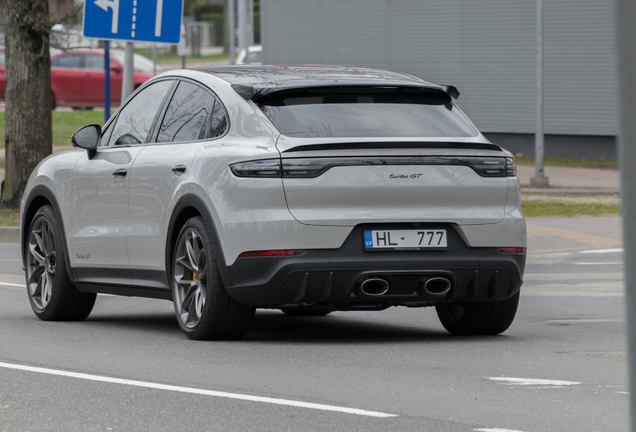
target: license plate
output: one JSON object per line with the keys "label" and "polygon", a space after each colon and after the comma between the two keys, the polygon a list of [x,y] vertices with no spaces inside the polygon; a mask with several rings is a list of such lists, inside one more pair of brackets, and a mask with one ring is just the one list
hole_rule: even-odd
{"label": "license plate", "polygon": [[367,250],[389,249],[394,250],[415,250],[435,248],[447,248],[447,241],[446,230],[441,229],[433,230],[364,230],[364,245]]}

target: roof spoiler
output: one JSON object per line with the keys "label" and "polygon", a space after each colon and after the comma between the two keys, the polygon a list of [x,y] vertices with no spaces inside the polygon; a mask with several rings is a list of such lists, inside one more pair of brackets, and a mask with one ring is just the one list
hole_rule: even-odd
{"label": "roof spoiler", "polygon": [[[278,89],[257,89],[253,87],[248,85],[238,84],[232,84],[231,87],[237,93],[246,100],[251,100],[255,101],[268,94]],[[454,99],[458,99],[460,93],[456,86],[447,84],[440,84],[439,86],[451,97]]]}
{"label": "roof spoiler", "polygon": [[460,94],[460,93],[457,87],[453,85],[447,84],[440,84],[446,91],[448,95],[452,97],[453,99],[457,100]]}

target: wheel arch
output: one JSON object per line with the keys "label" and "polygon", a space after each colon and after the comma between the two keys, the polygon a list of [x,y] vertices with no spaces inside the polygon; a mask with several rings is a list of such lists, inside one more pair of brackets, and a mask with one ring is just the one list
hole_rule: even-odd
{"label": "wheel arch", "polygon": [[206,225],[210,230],[212,234],[213,240],[214,251],[221,278],[226,288],[232,286],[232,282],[227,267],[223,252],[214,220],[206,204],[202,198],[195,194],[187,193],[180,200],[175,207],[170,220],[167,236],[165,258],[165,263],[167,278],[170,285],[172,268],[172,262],[175,245],[182,227],[190,218],[198,216],[202,217]]}
{"label": "wheel arch", "polygon": [[53,191],[45,185],[41,184],[36,186],[30,191],[25,203],[21,218],[21,236],[20,240],[21,248],[21,254],[23,266],[26,266],[26,258],[29,230],[32,220],[39,209],[46,205],[52,205],[62,230],[62,245],[66,266],[67,272],[73,281],[75,281],[75,274],[70,265],[69,255],[68,250],[65,224],[60,207]]}

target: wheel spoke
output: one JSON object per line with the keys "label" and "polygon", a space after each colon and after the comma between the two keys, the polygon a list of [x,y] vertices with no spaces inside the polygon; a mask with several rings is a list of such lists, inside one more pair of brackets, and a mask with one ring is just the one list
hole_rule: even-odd
{"label": "wheel spoke", "polygon": [[43,264],[47,258],[43,255],[37,250],[38,246],[36,245],[31,244],[30,243],[29,248],[31,254],[36,260],[39,264]]}
{"label": "wheel spoke", "polygon": [[44,246],[46,249],[45,253],[49,253],[54,250],[52,239],[51,228],[49,224],[47,223],[43,223],[42,230],[42,239]]}
{"label": "wheel spoke", "polygon": [[43,282],[42,286],[41,301],[43,307],[47,305],[51,297],[52,291],[52,280],[51,276],[47,273],[42,277]]}
{"label": "wheel spoke", "polygon": [[33,283],[38,283],[40,278],[42,277],[43,273],[45,273],[45,269],[44,265],[38,265],[33,271],[29,277],[29,282],[30,286]]}
{"label": "wheel spoke", "polygon": [[185,243],[188,259],[192,267],[192,270],[198,273],[199,271],[195,255],[192,244],[188,241]]}
{"label": "wheel spoke", "polygon": [[189,305],[192,303],[197,286],[196,281],[189,281],[189,284],[185,280],[181,284],[184,291],[183,298],[181,302],[181,307],[182,311],[186,311],[189,309]]}
{"label": "wheel spoke", "polygon": [[191,271],[195,271],[193,267],[190,263],[186,258],[185,256],[177,259],[177,264],[179,264]]}
{"label": "wheel spoke", "polygon": [[[31,292],[32,297],[36,298],[41,296],[43,279],[44,268],[39,266],[30,277],[29,280],[29,289]],[[33,284],[35,286],[32,290]]]}
{"label": "wheel spoke", "polygon": [[[33,237],[35,240],[40,251],[45,255],[46,255],[47,251],[42,238],[42,229],[40,229],[40,230],[32,232]],[[35,249],[35,244],[34,247]]]}

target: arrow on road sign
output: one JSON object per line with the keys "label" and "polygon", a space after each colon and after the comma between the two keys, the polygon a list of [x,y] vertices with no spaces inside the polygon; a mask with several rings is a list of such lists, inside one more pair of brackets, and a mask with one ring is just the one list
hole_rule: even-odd
{"label": "arrow on road sign", "polygon": [[119,0],[95,0],[95,4],[102,9],[107,12],[109,7],[112,9],[113,13],[111,32],[115,35],[118,31],[119,11]]}
{"label": "arrow on road sign", "polygon": [[157,37],[161,37],[162,20],[163,4],[163,0],[157,0],[156,18],[155,23],[155,36]]}

